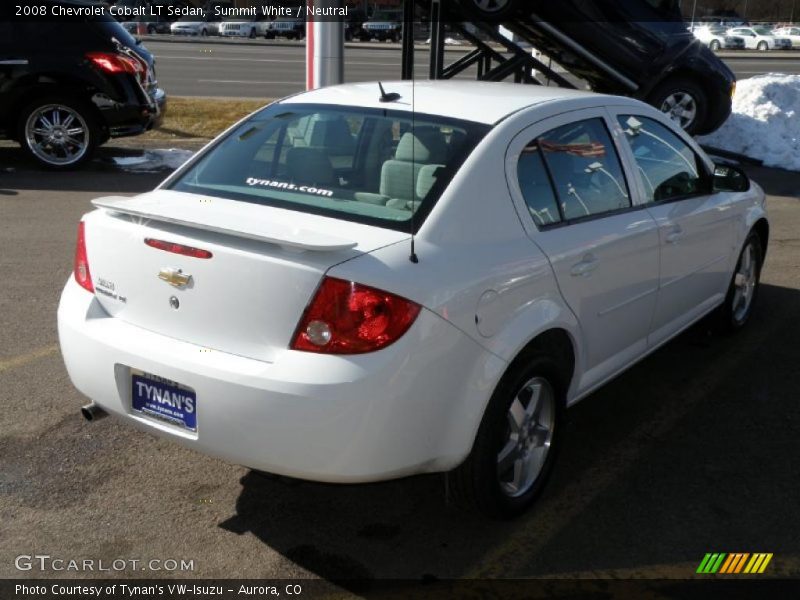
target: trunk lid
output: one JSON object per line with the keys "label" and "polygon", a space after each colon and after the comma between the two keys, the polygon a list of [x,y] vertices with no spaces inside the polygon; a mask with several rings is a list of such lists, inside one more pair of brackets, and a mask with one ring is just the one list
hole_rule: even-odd
{"label": "trunk lid", "polygon": [[[96,297],[109,315],[148,330],[210,349],[272,362],[279,351],[287,348],[303,312],[325,272],[332,266],[409,237],[406,233],[277,208],[172,191],[160,190],[132,198],[112,197],[93,201],[99,209],[85,217],[87,251]],[[146,238],[211,251],[211,259],[196,258],[151,247],[145,243]]]}

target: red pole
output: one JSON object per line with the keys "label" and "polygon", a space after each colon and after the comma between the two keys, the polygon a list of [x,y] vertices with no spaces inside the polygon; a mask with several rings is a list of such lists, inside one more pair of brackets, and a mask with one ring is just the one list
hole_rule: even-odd
{"label": "red pole", "polygon": [[[306,22],[306,67],[307,71],[306,78],[306,90],[312,90],[315,88],[314,73],[314,24],[313,15],[307,11]],[[314,0],[307,0],[307,6],[313,8]]]}

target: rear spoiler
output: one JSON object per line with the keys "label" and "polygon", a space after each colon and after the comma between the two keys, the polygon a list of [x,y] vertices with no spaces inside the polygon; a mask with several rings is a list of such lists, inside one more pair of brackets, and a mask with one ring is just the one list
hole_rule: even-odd
{"label": "rear spoiler", "polygon": [[329,252],[352,249],[357,246],[357,242],[325,233],[265,219],[257,205],[214,199],[207,203],[199,202],[197,196],[187,198],[177,194],[165,198],[162,190],[158,198],[146,195],[134,197],[111,196],[92,200],[93,206],[113,212],[163,222],[191,227],[207,231],[274,244],[297,251]]}

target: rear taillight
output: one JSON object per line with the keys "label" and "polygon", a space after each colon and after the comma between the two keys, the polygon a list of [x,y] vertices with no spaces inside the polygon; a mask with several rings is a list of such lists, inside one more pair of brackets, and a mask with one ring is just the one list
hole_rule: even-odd
{"label": "rear taillight", "polygon": [[291,346],[295,350],[329,354],[355,354],[371,352],[386,347],[400,338],[411,326],[420,312],[420,306],[408,300],[390,293],[348,281],[326,277],[300,321]]}
{"label": "rear taillight", "polygon": [[98,52],[91,52],[86,54],[86,58],[96,66],[106,73],[112,74],[127,73],[135,75],[140,82],[145,83],[147,79],[147,65],[143,60],[116,53]]}
{"label": "rear taillight", "polygon": [[89,268],[85,239],[85,225],[82,220],[79,224],[74,263],[74,275],[75,279],[79,285],[88,291],[94,293],[94,289]]}

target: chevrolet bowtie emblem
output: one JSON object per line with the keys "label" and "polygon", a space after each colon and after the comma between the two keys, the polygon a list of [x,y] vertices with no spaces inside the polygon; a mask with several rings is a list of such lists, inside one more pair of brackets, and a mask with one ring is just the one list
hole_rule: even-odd
{"label": "chevrolet bowtie emblem", "polygon": [[159,271],[158,278],[177,288],[184,288],[190,284],[192,277],[190,274],[185,274],[179,269],[168,267],[167,268],[163,268]]}

